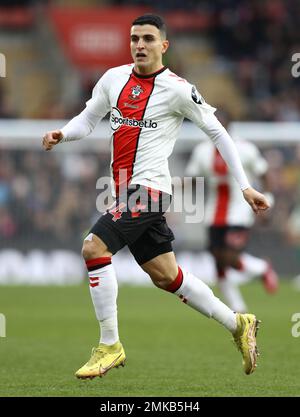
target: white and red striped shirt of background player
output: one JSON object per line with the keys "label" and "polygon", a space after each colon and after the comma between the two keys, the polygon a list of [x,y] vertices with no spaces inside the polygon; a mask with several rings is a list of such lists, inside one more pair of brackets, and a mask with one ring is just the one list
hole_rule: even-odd
{"label": "white and red striped shirt of background player", "polygon": [[[206,141],[196,146],[194,150],[187,166],[185,174],[192,177],[201,176],[205,177],[205,186],[208,194],[206,198],[205,211],[205,224],[209,226],[215,226],[238,225],[248,227],[252,226],[255,220],[255,216],[250,206],[246,204],[242,194],[236,182],[220,154],[210,141]],[[264,159],[259,150],[253,143],[237,138],[235,142],[243,166],[250,183],[255,183],[259,181],[259,177],[265,174],[268,168],[267,161]]]}
{"label": "white and red striped shirt of background player", "polygon": [[[62,130],[64,137],[62,142],[79,139],[89,134],[93,129],[98,121],[110,111],[111,139],[111,169],[114,187],[117,195],[122,182],[138,184],[172,194],[171,181],[168,164],[168,159],[171,154],[184,118],[190,119],[212,139],[231,168],[242,189],[249,188],[249,183],[241,164],[235,147],[230,137],[222,125],[214,115],[215,109],[205,102],[194,86],[164,67],[156,73],[145,76],[135,73],[133,63],[110,69],[103,75],[94,88],[92,97],[86,104],[85,110],[69,122]],[[121,169],[124,176],[120,176]]]}

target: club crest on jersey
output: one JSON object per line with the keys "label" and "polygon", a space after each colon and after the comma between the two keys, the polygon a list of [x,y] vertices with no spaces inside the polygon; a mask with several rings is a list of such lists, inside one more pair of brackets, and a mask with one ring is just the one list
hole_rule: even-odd
{"label": "club crest on jersey", "polygon": [[205,102],[203,98],[199,92],[197,90],[195,86],[192,86],[191,95],[192,100],[197,104],[203,104]]}
{"label": "club crest on jersey", "polygon": [[129,98],[134,99],[138,99],[141,93],[145,92],[144,91],[140,85],[137,85],[131,88],[131,95],[130,93]]}

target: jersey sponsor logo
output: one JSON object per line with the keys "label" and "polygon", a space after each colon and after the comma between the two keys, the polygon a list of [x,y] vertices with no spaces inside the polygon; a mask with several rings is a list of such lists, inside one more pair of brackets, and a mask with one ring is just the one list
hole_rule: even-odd
{"label": "jersey sponsor logo", "polygon": [[111,111],[111,118],[110,116],[111,126],[112,130],[116,131],[122,126],[129,126],[135,128],[145,128],[156,129],[157,127],[157,123],[151,120],[142,120],[132,119],[127,117],[123,117],[122,112],[117,107],[113,107]]}
{"label": "jersey sponsor logo", "polygon": [[140,94],[144,92],[143,88],[139,85],[137,85],[131,88],[131,95],[130,93],[129,98],[134,99],[134,100],[139,98]]}
{"label": "jersey sponsor logo", "polygon": [[195,86],[192,86],[191,95],[193,101],[197,104],[203,104],[204,102],[204,100],[200,93],[198,92]]}

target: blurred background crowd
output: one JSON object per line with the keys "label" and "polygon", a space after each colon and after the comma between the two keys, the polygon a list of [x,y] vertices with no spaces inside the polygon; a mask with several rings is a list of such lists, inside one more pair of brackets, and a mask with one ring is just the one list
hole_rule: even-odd
{"label": "blurred background crowd", "polygon": [[[117,15],[122,19],[121,7],[132,8],[132,16],[123,16],[124,21],[136,16],[138,11],[154,11],[164,16],[169,27],[171,47],[166,59],[169,67],[196,85],[207,101],[215,107],[226,108],[235,121],[300,122],[300,79],[291,75],[292,55],[300,51],[300,3],[296,0],[202,0],[144,1],[108,0],[40,1],[0,0],[0,50],[7,59],[7,77],[0,80],[0,119],[28,118],[35,119],[68,119],[81,110],[89,97],[95,83],[108,67],[114,65],[118,51],[99,62],[84,45],[96,44],[98,34],[91,31],[84,34],[77,32],[78,45],[70,49],[71,41],[67,32],[76,23],[67,21],[69,11],[97,8],[100,13],[108,8],[112,20]],[[98,178],[109,173],[109,153],[87,151],[80,153],[45,153],[41,150],[13,149],[0,145],[0,248],[12,246],[25,250],[30,242],[41,248],[67,246],[77,250],[84,234],[96,215],[95,200],[98,194],[95,185]],[[277,143],[261,149],[269,164],[268,181],[275,198],[275,207],[269,215],[258,221],[253,246],[257,253],[260,242],[268,252],[264,238],[278,242],[272,249],[270,256],[277,253],[293,255],[299,267],[300,259],[300,144],[286,146]],[[186,162],[190,154],[186,152],[173,157],[174,174],[183,174],[176,171],[176,157]],[[178,245],[198,249],[197,242],[178,241]],[[112,49],[118,45],[119,39],[115,37]],[[99,55],[99,49],[95,48],[95,54]],[[128,48],[127,37],[124,48]]]}
{"label": "blurred background crowd", "polygon": [[[223,94],[225,89],[228,96],[218,100],[220,105],[230,97],[230,106],[235,114],[244,120],[285,121],[300,121],[299,79],[291,76],[291,56],[300,51],[300,36],[299,32],[300,4],[297,0],[216,0],[212,2],[208,0],[177,0],[173,1],[149,0],[47,0],[41,1],[27,0],[0,0],[0,26],[3,38],[0,46],[2,50],[6,49],[4,43],[10,43],[14,49],[24,50],[21,55],[17,50],[8,52],[8,57],[12,57],[11,66],[18,65],[12,72],[20,71],[20,66],[26,71],[23,59],[28,62],[31,56],[36,61],[32,66],[39,77],[39,98],[29,109],[15,102],[14,98],[7,98],[12,87],[8,86],[0,89],[0,117],[27,116],[37,118],[62,118],[72,116],[78,105],[78,101],[74,102],[72,108],[61,92],[53,91],[48,100],[45,96],[46,87],[40,78],[53,80],[57,71],[56,62],[50,62],[54,52],[46,48],[41,50],[39,42],[45,43],[45,38],[36,39],[40,24],[51,24],[48,8],[93,7],[116,7],[112,13],[117,13],[118,7],[145,7],[145,10],[154,10],[166,17],[173,46],[168,57],[168,65],[194,81],[209,98],[216,98],[216,92],[221,82],[227,84],[220,89]],[[87,68],[80,72],[79,97],[84,99],[88,97],[95,82],[106,68],[99,66],[96,71]],[[214,88],[216,74],[222,76]],[[195,69],[195,62],[200,63]],[[16,38],[20,42],[16,46]],[[177,51],[184,52],[177,55]],[[14,53],[19,56],[13,57]]]}

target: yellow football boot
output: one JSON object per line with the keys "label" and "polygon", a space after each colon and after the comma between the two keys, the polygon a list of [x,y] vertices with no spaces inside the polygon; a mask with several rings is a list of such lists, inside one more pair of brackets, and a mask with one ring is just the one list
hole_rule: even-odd
{"label": "yellow football boot", "polygon": [[251,314],[243,314],[237,313],[237,330],[233,335],[234,339],[233,339],[238,349],[242,353],[243,361],[243,366],[244,370],[247,375],[253,373],[257,365],[257,358],[259,355],[256,343],[256,336],[260,321],[256,319],[255,315]]}
{"label": "yellow football boot", "polygon": [[101,377],[105,375],[109,370],[113,368],[117,368],[120,366],[124,366],[126,357],[122,344],[118,341],[113,345],[106,345],[101,343],[98,348],[93,348],[90,360],[75,373],[75,377],[82,379],[92,379],[97,376]]}

